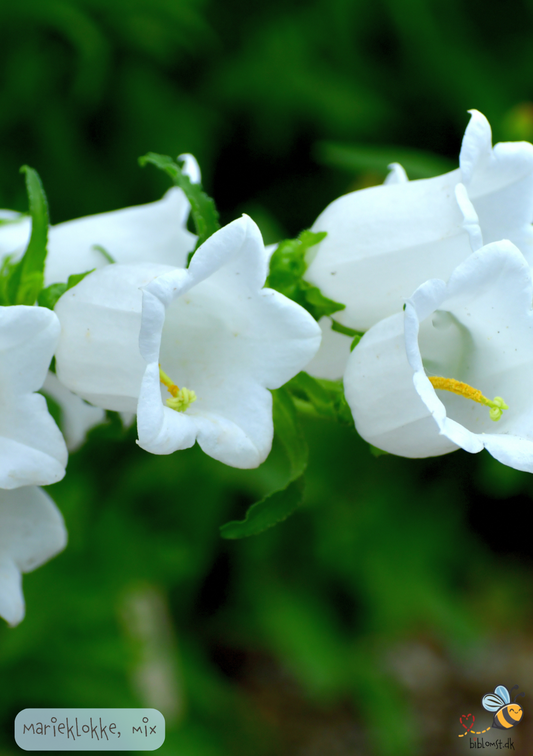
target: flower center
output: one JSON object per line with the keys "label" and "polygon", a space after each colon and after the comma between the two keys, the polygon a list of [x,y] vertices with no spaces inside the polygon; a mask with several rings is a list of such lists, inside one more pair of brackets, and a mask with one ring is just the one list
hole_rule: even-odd
{"label": "flower center", "polygon": [[159,366],[160,382],[167,387],[168,392],[171,394],[171,398],[166,399],[166,405],[172,409],[179,412],[184,412],[197,398],[195,392],[184,387],[180,389]]}
{"label": "flower center", "polygon": [[508,406],[501,397],[496,397],[491,401],[482,394],[480,390],[476,389],[465,383],[452,379],[434,376],[430,376],[429,381],[435,389],[446,390],[484,405],[490,407],[490,417],[493,421],[497,421],[501,418],[503,411],[508,409]]}

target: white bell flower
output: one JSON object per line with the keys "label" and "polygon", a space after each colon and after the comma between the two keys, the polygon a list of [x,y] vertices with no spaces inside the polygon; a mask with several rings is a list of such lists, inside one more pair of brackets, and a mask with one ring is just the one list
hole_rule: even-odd
{"label": "white bell flower", "polygon": [[365,334],[350,356],[344,380],[346,398],[353,414],[357,430],[364,439],[378,448],[404,457],[423,457],[440,455],[461,448],[474,453],[486,448],[497,460],[518,470],[533,472],[533,306],[532,273],[522,254],[510,241],[500,241],[483,247],[458,266],[447,283],[436,278],[421,285],[406,303],[405,311],[380,321]]}
{"label": "white bell flower", "polygon": [[73,220],[50,227],[48,251],[45,268],[45,285],[57,282],[65,282],[72,273],[80,273],[106,266],[108,262],[103,254],[95,245],[101,247],[110,254],[114,261],[122,263],[152,262],[182,267],[186,265],[188,253],[194,249],[196,237],[185,228],[190,209],[189,203],[181,189],[172,188],[157,202]]}
{"label": "white bell flower", "polygon": [[139,444],[152,453],[165,454],[194,445],[195,439],[206,453],[226,464],[243,468],[257,467],[269,453],[273,436],[271,390],[279,387],[307,365],[319,347],[321,335],[317,323],[304,309],[273,290],[263,288],[269,266],[258,227],[245,215],[212,235],[196,252],[187,270],[153,265],[111,265],[86,277],[80,284],[64,294],[55,307],[63,329],[56,356],[57,376],[68,388],[97,406],[126,412],[137,411]]}
{"label": "white bell flower", "polygon": [[55,313],[45,308],[22,306],[0,307],[0,488],[11,489],[19,486],[52,484],[64,477],[68,454],[63,437],[48,411],[44,397],[37,393],[44,383],[49,365],[59,338],[60,325]]}
{"label": "white bell flower", "polygon": [[[182,190],[175,187],[167,191],[160,201],[80,218],[51,226],[49,230],[48,251],[45,267],[45,286],[59,282],[66,282],[69,276],[105,266],[109,263],[102,249],[109,254],[116,263],[150,262],[182,267],[186,266],[188,254],[195,248],[197,237],[186,229],[190,208],[190,204]],[[0,209],[0,258],[11,254],[15,260],[21,257],[28,243],[31,233],[31,219],[27,216]],[[200,182],[200,170],[193,155],[185,154],[179,157],[184,160],[183,171],[194,184]]]}
{"label": "white bell flower", "polygon": [[492,149],[490,125],[483,115],[473,109],[463,140],[460,156],[460,168],[436,178],[408,181],[400,166],[394,164],[385,185],[356,191],[339,198],[327,207],[312,226],[312,232],[327,231],[327,237],[309,251],[310,264],[305,277],[328,297],[346,305],[346,309],[333,315],[340,323],[351,328],[364,331],[382,319],[400,310],[404,301],[416,287],[428,279],[436,277],[446,280],[457,265],[482,245],[505,238],[516,244],[529,261],[533,265],[533,145],[524,142],[499,143]]}
{"label": "white bell flower", "polygon": [[25,605],[22,590],[22,573],[30,572],[43,564],[62,550],[67,543],[67,535],[62,516],[51,498],[41,489],[34,486],[25,486],[12,491],[0,490],[0,615],[12,626],[18,625],[24,617]]}

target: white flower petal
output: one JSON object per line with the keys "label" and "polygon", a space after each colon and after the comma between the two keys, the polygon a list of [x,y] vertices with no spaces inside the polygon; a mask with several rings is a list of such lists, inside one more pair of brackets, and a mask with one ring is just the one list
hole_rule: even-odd
{"label": "white flower petal", "polygon": [[194,420],[198,441],[204,451],[219,460],[236,467],[255,467],[267,457],[272,441],[271,397],[266,388],[278,388],[306,365],[318,348],[320,335],[317,324],[304,310],[276,292],[261,288],[266,278],[267,268],[262,241],[258,228],[246,215],[215,233],[196,253],[187,272],[173,271],[160,276],[145,287],[143,294],[143,322],[140,341],[141,352],[149,364],[139,399],[138,419],[139,445],[151,452],[166,453],[192,445],[192,426],[167,408],[159,409],[155,406],[164,392],[158,381],[158,364],[179,385],[195,391],[197,400],[183,413]]}
{"label": "white flower petal", "polygon": [[[319,326],[305,310],[273,290],[263,289],[268,263],[258,227],[245,215],[212,235],[195,254],[187,271],[163,266],[115,265],[89,275],[76,287],[64,295],[55,307],[64,329],[56,355],[57,376],[67,387],[98,406],[126,411],[133,409],[138,396],[138,444],[152,453],[164,454],[193,445],[195,439],[208,454],[235,467],[255,467],[266,458],[272,444],[272,400],[268,389],[276,389],[305,367],[318,349],[321,336]],[[181,413],[164,405],[170,395],[160,380],[159,365],[176,385],[196,393],[197,400]],[[138,286],[143,286],[141,323],[141,295]]]}
{"label": "white flower petal", "polygon": [[417,458],[444,454],[458,448],[447,439],[439,434],[438,428],[430,412],[413,386],[413,371],[406,357],[403,318],[401,313],[379,322],[366,333],[350,355],[344,378],[345,395],[353,415],[357,431],[365,440],[378,448],[396,455]]}
{"label": "white flower petal", "polygon": [[322,317],[318,322],[322,332],[322,339],[320,348],[318,352],[308,365],[305,367],[305,371],[314,377],[332,380],[339,380],[343,377],[350,354],[350,350],[353,339],[348,336],[332,330],[331,318],[327,317]]}
{"label": "white flower petal", "polygon": [[[412,386],[423,405],[422,414],[434,422],[434,431],[444,448],[447,443],[473,453],[485,448],[499,460],[517,469],[533,472],[533,397],[531,390],[533,375],[533,287],[530,268],[517,248],[507,240],[487,245],[469,257],[454,271],[447,284],[439,280],[431,280],[420,286],[406,304],[403,326],[405,345],[401,345],[402,323],[399,315],[378,323],[366,334],[351,356],[345,379],[346,395],[361,435],[375,445],[403,456],[427,456],[434,453],[431,438],[415,428],[421,417],[421,405],[413,399]],[[493,396],[502,397],[509,406],[496,423],[490,417],[488,407],[457,394],[434,388],[428,376],[437,376],[462,382],[479,391],[492,402]]]}
{"label": "white flower petal", "polygon": [[191,207],[183,192],[177,188],[173,188],[158,202],[82,218],[53,226],[50,230],[45,275],[45,284],[66,281],[69,275],[103,267],[108,264],[104,255],[93,247],[98,245],[104,248],[116,262],[125,263],[147,262],[171,265],[175,267],[185,266],[188,253],[195,247],[196,237],[185,229],[185,224]]}
{"label": "white flower petal", "polygon": [[122,412],[136,412],[141,382],[146,365],[138,348],[142,301],[141,287],[158,275],[171,269],[167,266],[146,264],[132,265],[110,265],[87,276],[76,286],[65,293],[56,304],[55,311],[61,323],[61,335],[56,352],[56,374],[61,383],[70,390],[95,406]]}
{"label": "white flower petal", "polygon": [[335,316],[341,323],[357,330],[366,330],[381,319],[398,311],[409,294],[424,281],[433,278],[447,279],[455,267],[474,250],[490,242],[506,238],[516,243],[533,265],[533,145],[522,142],[498,144],[492,149],[490,125],[478,111],[471,111],[472,116],[464,136],[460,159],[460,169],[436,178],[405,182],[397,167],[383,186],[357,191],[335,200],[319,217],[312,227],[312,231],[327,231],[327,237],[308,252],[310,264],[305,277],[328,297],[346,305],[346,309]]}
{"label": "white flower petal", "polygon": [[62,550],[67,543],[67,535],[62,516],[52,500],[45,492],[38,488],[31,486],[11,491],[0,491],[0,615],[13,627],[23,619],[25,610],[21,584],[21,573],[29,572],[43,564]]}
{"label": "white flower petal", "polygon": [[[0,616],[4,618],[10,626],[15,626],[21,622],[25,614],[25,604],[22,589],[22,575],[10,557],[4,554],[0,554]],[[6,493],[0,491],[0,496]]]}
{"label": "white flower petal", "polygon": [[0,398],[0,488],[11,489],[19,486],[52,484],[64,478],[68,454],[64,440],[57,426],[48,412],[45,398],[38,394],[29,394],[24,396],[14,396],[8,400]]}
{"label": "white flower petal", "polygon": [[36,391],[43,385],[49,365],[59,338],[60,324],[55,314],[46,308],[22,306],[0,307],[0,393],[4,396],[10,392],[23,393]]}
{"label": "white flower petal", "polygon": [[327,237],[309,251],[311,256],[316,251],[305,277],[328,297],[346,305],[346,309],[336,314],[337,321],[357,330],[366,330],[377,321],[399,310],[403,302],[421,281],[433,276],[447,278],[452,269],[471,252],[468,234],[463,230],[463,216],[455,197],[455,187],[461,178],[458,170],[436,178],[368,188],[339,198],[326,209],[312,226],[312,231],[327,231]]}
{"label": "white flower petal", "polygon": [[473,109],[469,111],[471,118],[464,135],[461,148],[460,157],[460,166],[463,182],[466,184],[470,184],[474,178],[477,170],[487,168],[491,158],[492,148],[492,137],[490,125],[488,121],[478,110]]}
{"label": "white flower petal", "polygon": [[64,476],[68,454],[62,435],[48,412],[44,397],[34,393],[42,386],[58,339],[60,327],[56,315],[45,308],[15,306],[0,307],[0,487],[9,489],[19,486],[52,484]]}
{"label": "white flower petal", "polygon": [[62,412],[62,426],[67,447],[70,452],[74,451],[84,443],[88,431],[92,428],[103,423],[105,419],[105,412],[100,408],[87,403],[70,391],[60,382],[55,374],[49,371],[42,388],[43,393],[53,399],[59,406]]}
{"label": "white flower petal", "polygon": [[189,153],[184,153],[178,156],[178,160],[183,160],[184,164],[182,168],[183,173],[188,176],[192,183],[201,183],[201,172],[198,163],[193,155]]}
{"label": "white flower petal", "polygon": [[483,239],[478,217],[475,209],[469,198],[465,185],[459,182],[455,188],[455,194],[458,205],[463,215],[463,227],[469,235],[471,250],[476,251],[483,246]]}
{"label": "white flower petal", "polygon": [[460,156],[460,163],[463,182],[467,189],[468,195],[477,213],[485,244],[505,238],[517,245],[530,264],[533,265],[533,231],[531,225],[533,217],[533,145],[525,142],[498,143],[491,150],[491,130],[487,120],[479,111],[472,110],[470,122],[466,130]]}
{"label": "white flower petal", "polygon": [[405,183],[409,180],[405,170],[399,163],[393,162],[388,167],[390,172],[385,179],[384,184],[387,185],[392,184]]}

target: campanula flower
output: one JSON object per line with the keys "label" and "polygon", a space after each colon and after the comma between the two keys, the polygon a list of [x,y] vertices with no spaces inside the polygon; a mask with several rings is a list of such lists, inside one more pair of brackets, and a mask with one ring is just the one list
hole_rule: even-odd
{"label": "campanula flower", "polygon": [[165,454],[194,445],[196,440],[207,454],[231,466],[246,468],[257,467],[269,454],[273,434],[271,389],[277,389],[307,365],[319,347],[321,335],[317,323],[304,309],[272,289],[263,289],[269,264],[258,227],[245,215],[213,234],[196,252],[188,269],[157,265],[112,265],[88,275],[80,284],[64,294],[55,307],[63,329],[56,356],[57,376],[68,388],[99,407],[137,413],[139,445],[152,453]]}
{"label": "campanula flower", "polygon": [[[161,200],[147,204],[89,216],[51,226],[49,230],[48,247],[45,269],[45,285],[66,281],[71,274],[78,274],[107,265],[109,261],[106,252],[116,263],[153,262],[180,267],[186,265],[188,253],[194,249],[197,237],[186,229],[190,208],[190,204],[182,190],[175,187],[166,192]],[[31,219],[27,216],[9,211],[0,211],[0,258],[10,254],[16,259],[21,256],[27,245],[31,232]],[[184,171],[194,184],[200,181],[199,167],[192,155],[179,156],[184,160]]]}
{"label": "campanula flower", "polygon": [[363,332],[382,319],[399,311],[405,300],[418,285],[431,278],[447,279],[456,266],[484,244],[503,239],[510,239],[533,265],[533,145],[524,142],[500,143],[492,148],[490,124],[481,113],[473,109],[462,143],[459,169],[434,178],[409,181],[400,166],[395,165],[385,185],[360,190],[341,197],[330,204],[311,227],[314,232],[327,231],[327,237],[309,251],[310,264],[305,276],[311,283],[319,287],[324,295],[347,306],[345,310],[335,313],[334,318],[344,325]]}
{"label": "campanula flower", "polygon": [[363,438],[378,448],[404,457],[423,457],[439,455],[461,448],[474,453],[485,448],[499,461],[516,469],[533,472],[533,295],[531,269],[517,247],[507,240],[485,246],[470,256],[454,270],[448,282],[434,278],[422,284],[406,302],[405,311],[380,321],[365,334],[349,358],[344,380],[346,397],[353,414],[357,430]]}

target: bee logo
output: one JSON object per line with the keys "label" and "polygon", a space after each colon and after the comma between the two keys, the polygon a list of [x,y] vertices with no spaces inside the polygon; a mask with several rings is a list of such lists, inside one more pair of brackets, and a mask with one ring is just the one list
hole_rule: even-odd
{"label": "bee logo", "polygon": [[[504,730],[512,728],[521,720],[523,713],[521,706],[515,703],[517,697],[525,695],[524,692],[518,693],[511,703],[509,690],[504,685],[498,685],[493,693],[486,694],[482,699],[482,705],[487,711],[494,712],[493,727]],[[520,686],[516,685],[511,688],[511,691]]]}

